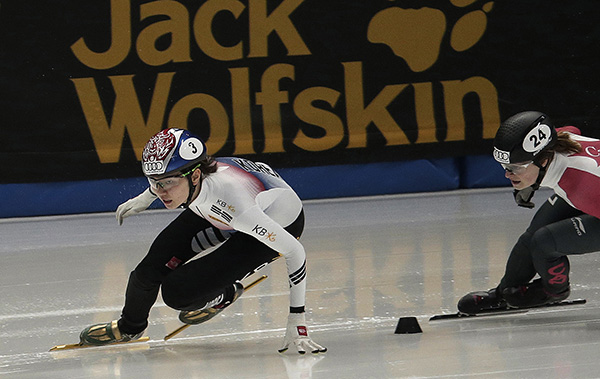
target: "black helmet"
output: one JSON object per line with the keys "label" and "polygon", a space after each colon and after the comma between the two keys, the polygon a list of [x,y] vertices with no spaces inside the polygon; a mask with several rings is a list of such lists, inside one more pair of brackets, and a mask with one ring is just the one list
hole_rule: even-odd
{"label": "black helmet", "polygon": [[536,156],[541,152],[552,147],[556,143],[557,137],[557,133],[550,118],[546,114],[535,111],[525,111],[512,116],[503,122],[500,126],[496,134],[494,141],[494,157],[496,161],[505,164],[519,163],[533,161]]}

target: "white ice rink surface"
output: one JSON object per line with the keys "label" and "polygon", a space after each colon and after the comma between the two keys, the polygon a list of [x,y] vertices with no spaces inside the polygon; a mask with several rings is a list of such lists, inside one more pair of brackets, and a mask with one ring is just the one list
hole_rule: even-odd
{"label": "white ice rink surface", "polygon": [[[390,378],[414,377],[423,378],[459,377],[490,378],[600,378],[600,253],[571,258],[572,298],[587,298],[587,305],[531,311],[527,314],[429,322],[430,315],[456,311],[456,301],[468,291],[492,288],[502,276],[508,252],[535,212],[515,206],[510,188],[496,189],[306,202],[307,227],[302,238],[308,257],[307,324],[314,340],[330,349],[326,354],[301,356],[291,351],[284,355],[276,352],[282,342],[287,317],[288,294],[285,264],[280,259],[264,271],[270,278],[249,291],[230,308],[206,324],[191,327],[169,341],[162,341],[165,335],[180,325],[176,313],[159,299],[151,313],[148,343],[52,352],[47,351],[54,345],[78,342],[79,331],[91,324],[118,318],[129,273],[143,256],[156,234],[176,215],[177,211],[152,211],[126,219],[123,226],[118,226],[113,214],[104,214],[0,220],[0,377],[5,378]],[[415,334],[394,334],[399,317],[415,316],[424,332]],[[534,200],[540,205],[548,193],[539,191]]]}

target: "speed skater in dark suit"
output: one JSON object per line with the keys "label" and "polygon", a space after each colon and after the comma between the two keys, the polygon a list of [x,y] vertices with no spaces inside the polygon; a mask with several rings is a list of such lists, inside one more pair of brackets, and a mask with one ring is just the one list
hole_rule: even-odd
{"label": "speed skater in dark suit", "polygon": [[[306,254],[303,246],[298,240],[304,228],[304,214],[301,200],[289,185],[268,165],[239,158],[213,158],[207,155],[204,142],[187,131],[179,129],[166,129],[153,136],[145,146],[142,156],[142,169],[149,182],[149,189],[120,205],[115,215],[120,224],[124,218],[143,211],[158,197],[168,210],[183,207],[183,211],[155,238],[147,254],[130,275],[125,295],[125,302],[120,319],[90,326],[81,332],[80,339],[83,345],[102,345],[139,339],[147,328],[149,313],[161,289],[163,301],[169,306],[180,311],[179,319],[186,324],[197,324],[208,321],[236,300],[243,292],[242,279],[281,256],[285,257],[290,289],[290,313],[281,353],[291,345],[301,352],[326,352],[325,348],[314,342],[309,335],[305,319],[306,273]],[[194,259],[210,247],[214,250]]]}
{"label": "speed skater in dark suit", "polygon": [[497,287],[487,291],[472,292],[462,297],[458,303],[458,311],[469,314],[497,308],[530,308],[562,301],[570,295],[569,256],[600,251],[600,140],[581,136],[578,127],[568,126],[556,129],[548,116],[540,112],[528,111],[516,114],[502,123],[494,139],[494,157],[505,170],[505,175],[512,183],[516,204],[528,208],[533,208],[532,196],[539,187],[550,187],[554,192],[536,212],[529,226],[514,245],[507,262],[504,275]]}

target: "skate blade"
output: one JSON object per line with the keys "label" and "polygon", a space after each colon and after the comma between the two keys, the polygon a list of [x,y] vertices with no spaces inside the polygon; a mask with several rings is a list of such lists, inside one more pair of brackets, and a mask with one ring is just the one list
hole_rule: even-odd
{"label": "skate blade", "polygon": [[478,318],[489,316],[511,315],[518,314],[524,314],[533,311],[556,307],[561,307],[586,304],[587,300],[585,299],[574,299],[572,300],[564,300],[559,302],[546,304],[541,306],[524,308],[513,308],[509,307],[507,308],[486,310],[476,314],[467,314],[459,312],[455,313],[435,315],[430,318],[429,321],[456,319],[473,318],[477,317]]}
{"label": "skate blade", "polygon": [[49,351],[61,351],[65,350],[85,348],[98,347],[104,347],[108,346],[128,344],[141,342],[145,342],[149,341],[149,337],[143,337],[137,340],[122,342],[118,342],[110,344],[102,345],[87,345],[79,343],[73,344],[58,345],[51,348]]}

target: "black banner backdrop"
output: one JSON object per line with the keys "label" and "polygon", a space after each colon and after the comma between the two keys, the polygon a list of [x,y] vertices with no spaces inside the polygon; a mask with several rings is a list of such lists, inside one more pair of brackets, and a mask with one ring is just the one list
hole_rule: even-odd
{"label": "black banner backdrop", "polygon": [[599,8],[597,1],[440,0],[270,0],[144,1],[122,0],[70,1],[29,1],[5,0],[0,3],[0,88],[2,183],[15,183],[99,179],[140,176],[140,152],[149,137],[164,127],[184,127],[204,138],[212,155],[237,155],[267,161],[277,167],[292,167],[490,154],[492,139],[501,119],[521,110],[534,109],[548,112],[558,124],[576,124],[588,135],[599,137],[598,80],[595,64],[600,47]]}

